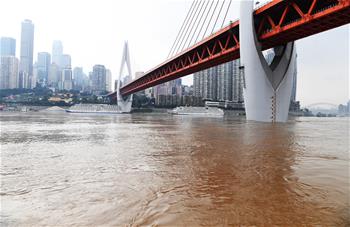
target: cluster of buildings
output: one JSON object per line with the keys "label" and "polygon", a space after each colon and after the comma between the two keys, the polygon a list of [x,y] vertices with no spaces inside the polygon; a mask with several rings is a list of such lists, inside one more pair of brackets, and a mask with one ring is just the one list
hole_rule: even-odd
{"label": "cluster of buildings", "polygon": [[0,89],[6,89],[23,88],[32,89],[38,86],[50,88],[54,91],[66,91],[75,90],[100,94],[112,91],[112,78],[111,71],[103,65],[97,65],[93,66],[93,70],[87,76],[83,71],[83,67],[78,67],[72,68],[72,64],[71,55],[63,53],[63,46],[62,42],[57,40],[53,42],[51,54],[47,52],[38,52],[37,56],[37,60],[33,65],[34,35],[34,24],[29,20],[24,20],[21,25],[20,58],[16,58],[16,39],[9,37],[0,37],[0,54],[1,58],[0,71]]}
{"label": "cluster of buildings", "polygon": [[212,105],[228,107],[243,108],[243,80],[240,74],[240,60],[236,60],[230,62],[213,67],[199,72],[195,73],[193,77],[194,95],[196,97],[200,97]]}
{"label": "cluster of buildings", "polygon": [[187,85],[182,85],[182,81],[181,78],[171,81],[165,83],[154,87],[153,89],[155,100],[155,105],[159,107],[165,107],[188,106],[200,106],[204,103],[202,103],[202,99],[195,98],[193,95],[193,87],[185,86]]}
{"label": "cluster of buildings", "polygon": [[203,106],[204,104],[203,99],[200,97],[195,97],[193,94],[193,86],[182,85],[182,80],[180,79],[182,78],[167,82],[158,86],[154,87],[155,105],[159,107],[165,107],[188,106]]}
{"label": "cluster of buildings", "polygon": [[[150,104],[156,107],[168,108],[172,107],[181,106],[201,106],[204,104],[201,98],[195,97],[193,95],[193,86],[183,85],[181,78],[171,81],[149,88],[139,92],[137,92],[138,95],[145,96],[150,100],[154,100]],[[135,72],[135,80],[143,76],[145,72]],[[117,80],[116,82],[115,89],[117,86]]]}
{"label": "cluster of buildings", "polygon": [[145,92],[146,96],[153,97],[155,98],[155,105],[161,107],[171,107],[183,105],[197,106],[209,105],[230,108],[244,108],[243,103],[244,102],[243,95],[243,81],[239,71],[240,61],[238,60],[233,61],[194,73],[193,78],[193,86],[182,85],[181,78],[158,85],[151,89],[147,89]]}
{"label": "cluster of buildings", "polygon": [[[244,109],[244,101],[243,92],[244,80],[240,68],[240,59],[232,61],[194,73],[193,78],[193,86],[182,85],[181,79],[173,80],[146,90],[141,92],[150,98],[155,98],[155,106],[160,107],[191,106],[214,106],[232,109]],[[297,66],[295,63],[294,70],[293,85],[290,106],[290,112],[296,112],[300,111],[300,103],[296,99],[297,71]],[[274,58],[274,52],[270,51],[265,56],[268,64],[271,64]],[[142,76],[144,74],[138,73]]]}
{"label": "cluster of buildings", "polygon": [[348,104],[340,104],[338,107],[338,114],[341,115],[348,115],[346,116],[350,115],[350,100],[346,103]]}

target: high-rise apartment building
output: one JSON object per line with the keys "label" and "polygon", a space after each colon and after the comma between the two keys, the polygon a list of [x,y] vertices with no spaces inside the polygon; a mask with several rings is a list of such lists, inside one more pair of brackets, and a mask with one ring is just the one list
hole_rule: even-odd
{"label": "high-rise apartment building", "polygon": [[107,69],[106,70],[106,91],[111,92],[112,90],[112,75],[111,70]]}
{"label": "high-rise apartment building", "polygon": [[202,71],[195,73],[193,77],[194,79],[194,95],[197,97],[201,97],[205,100],[208,100],[217,101],[217,91],[218,71],[218,67],[211,67],[213,68],[206,69]]}
{"label": "high-rise apartment building", "polygon": [[217,100],[222,101],[232,101],[232,93],[233,85],[232,87],[233,81],[233,64],[224,64],[217,66]]}
{"label": "high-rise apartment building", "polygon": [[61,41],[57,40],[55,40],[54,42],[53,40],[52,51],[52,63],[54,63],[58,66],[61,67],[61,60],[63,53],[63,46]]}
{"label": "high-rise apartment building", "polygon": [[46,86],[48,82],[49,69],[51,64],[51,56],[49,53],[45,52],[39,52],[37,57],[36,70],[37,71],[36,78],[37,82],[39,82],[42,86]]}
{"label": "high-rise apartment building", "polygon": [[228,101],[243,102],[243,91],[241,79],[239,73],[239,60],[230,62],[220,65],[198,72],[194,73],[193,80],[193,95],[197,97],[201,97],[205,100],[218,101]]}
{"label": "high-rise apartment building", "polygon": [[179,79],[173,80],[159,85],[155,86],[153,90],[155,98],[157,99],[159,95],[169,95],[178,96],[182,96],[182,81],[180,77]]}
{"label": "high-rise apartment building", "polygon": [[66,68],[62,70],[62,75],[60,83],[60,90],[66,90],[68,91],[73,89],[73,85],[72,70],[70,68]]}
{"label": "high-rise apartment building", "polygon": [[0,66],[0,89],[10,89],[17,88],[18,86],[18,70],[19,64],[18,60],[15,56],[16,52],[16,41],[14,38],[6,37],[1,37],[0,40],[0,55],[1,59]]}
{"label": "high-rise apartment building", "polygon": [[99,94],[106,91],[106,69],[104,65],[94,65],[93,68],[93,72],[92,72],[90,80],[91,80],[91,87],[93,92],[97,94]]}
{"label": "high-rise apartment building", "polygon": [[61,63],[60,67],[63,69],[67,68],[71,68],[72,64],[71,63],[71,56],[67,54],[63,54],[61,57]]}
{"label": "high-rise apartment building", "polygon": [[61,73],[60,69],[58,65],[54,63],[52,63],[49,68],[48,79],[47,84],[49,87],[58,88],[59,86],[59,82],[61,77]]}
{"label": "high-rise apartment building", "polygon": [[86,90],[87,87],[88,89],[89,83],[88,79],[86,75],[83,71],[83,68],[81,67],[75,67],[73,70],[73,71],[74,89],[77,90],[82,91]]}
{"label": "high-rise apartment building", "polygon": [[14,56],[0,56],[0,89],[10,89],[17,88],[18,86],[18,59]]}
{"label": "high-rise apartment building", "polygon": [[35,85],[32,80],[33,74],[33,60],[34,38],[34,26],[31,20],[25,20],[22,22],[21,31],[21,37],[20,58],[20,68],[19,85],[20,87],[29,88],[33,88]]}
{"label": "high-rise apartment building", "polygon": [[1,37],[0,40],[0,56],[15,56],[16,54],[16,40],[14,38],[8,37]]}
{"label": "high-rise apartment building", "polygon": [[241,75],[240,74],[240,59],[239,59],[232,62],[232,72],[233,76],[232,81],[232,101],[236,103],[242,103],[244,102],[243,91],[243,79]]}

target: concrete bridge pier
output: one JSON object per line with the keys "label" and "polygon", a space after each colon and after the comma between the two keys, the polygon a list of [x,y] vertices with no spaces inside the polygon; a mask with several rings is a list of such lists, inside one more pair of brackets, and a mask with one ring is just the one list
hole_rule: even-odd
{"label": "concrete bridge pier", "polygon": [[261,46],[257,38],[253,20],[254,10],[254,0],[241,1],[240,12],[240,46],[241,70],[243,77],[243,90],[247,120],[251,120],[265,122],[286,122],[288,118],[288,114],[293,81],[294,67],[296,59],[296,51],[294,42],[287,43],[285,46],[274,47],[275,56],[271,64],[267,63],[261,51]]}

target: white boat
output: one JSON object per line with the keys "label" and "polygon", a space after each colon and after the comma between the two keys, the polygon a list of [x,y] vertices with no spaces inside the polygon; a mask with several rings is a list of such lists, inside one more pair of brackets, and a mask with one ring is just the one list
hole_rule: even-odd
{"label": "white boat", "polygon": [[168,113],[176,115],[185,115],[204,116],[222,116],[224,115],[224,111],[221,109],[214,107],[188,107],[180,106],[182,107],[177,107],[169,111],[168,112]]}
{"label": "white boat", "polygon": [[70,108],[66,110],[66,112],[73,113],[89,113],[108,114],[120,114],[123,112],[121,111],[120,111],[117,105],[99,104],[77,104],[70,107]]}

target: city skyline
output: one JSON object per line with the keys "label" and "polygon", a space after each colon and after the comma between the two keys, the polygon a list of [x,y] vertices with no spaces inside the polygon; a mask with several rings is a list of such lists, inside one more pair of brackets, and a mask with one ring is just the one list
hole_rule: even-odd
{"label": "city skyline", "polygon": [[[111,1],[102,1],[101,5],[94,1],[90,1],[84,4],[85,13],[79,18],[72,17],[81,4],[69,3],[70,7],[67,11],[67,17],[61,18],[50,8],[51,4],[41,1],[45,13],[41,14],[29,3],[18,0],[5,3],[11,13],[2,14],[0,24],[2,28],[0,36],[16,38],[17,47],[17,57],[19,58],[20,41],[19,37],[20,31],[20,23],[27,18],[32,20],[35,26],[34,63],[38,52],[51,52],[53,40],[62,40],[64,48],[64,53],[69,53],[72,57],[72,67],[80,66],[84,68],[85,73],[90,72],[94,64],[103,64],[112,71],[113,81],[117,76],[121,54],[123,40],[129,40],[131,52],[131,59],[133,67],[133,72],[140,71],[146,71],[164,61],[183,19],[189,8],[191,2],[185,1],[168,1],[164,2],[158,1],[153,5],[134,0],[130,3],[115,3]],[[348,54],[349,46],[349,31],[348,25],[297,41],[298,63],[298,73],[297,98],[303,106],[318,102],[345,103],[348,99],[348,89],[349,85],[348,72],[349,58]],[[239,3],[234,1],[228,16],[228,20],[238,18]],[[102,8],[106,12],[100,17],[87,18],[90,11]],[[129,8],[134,10],[129,21],[121,21],[120,18],[127,17],[126,12],[130,12]],[[184,84],[192,84],[192,76],[183,78]],[[25,5],[25,10],[13,10],[20,4]],[[134,25],[138,27],[138,34],[146,34],[142,36],[136,34],[132,29]],[[58,11],[65,5],[64,1],[57,5]],[[333,40],[336,45],[328,46],[326,45]],[[140,7],[134,8],[132,3],[137,3]],[[149,55],[153,47],[155,54]],[[164,27],[164,22],[171,26]],[[119,9],[127,9],[124,13]],[[168,18],[165,22],[160,18]],[[49,11],[54,15],[47,15]],[[47,16],[47,20],[42,19]],[[7,17],[6,21],[2,17]]]}
{"label": "city skyline", "polygon": [[272,226],[350,226],[349,136],[350,104],[349,84],[350,46],[350,0],[84,0],[10,0],[1,2],[0,27],[0,68],[1,226]]}

